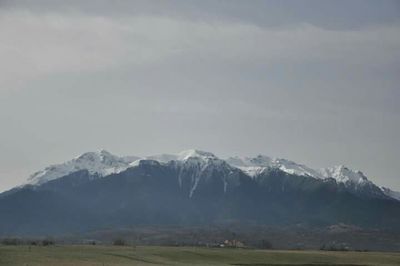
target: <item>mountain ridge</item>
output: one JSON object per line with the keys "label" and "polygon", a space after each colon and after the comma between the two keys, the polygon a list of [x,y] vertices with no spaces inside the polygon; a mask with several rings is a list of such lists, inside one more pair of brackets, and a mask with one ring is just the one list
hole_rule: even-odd
{"label": "mountain ridge", "polygon": [[[254,157],[229,157],[226,159],[220,159],[212,153],[194,149],[190,149],[174,154],[161,154],[142,157],[136,156],[117,156],[105,150],[101,150],[96,152],[87,152],[69,161],[59,164],[51,165],[42,170],[37,172],[30,176],[26,184],[33,185],[39,185],[72,173],[81,170],[88,170],[90,174],[95,174],[101,177],[121,172],[131,167],[136,167],[139,161],[148,160],[153,160],[162,163],[168,163],[172,161],[182,162],[190,160],[193,164],[212,160],[224,162],[240,170],[250,177],[254,177],[271,168],[280,170],[289,174],[295,175],[306,176],[319,179],[324,179],[333,178],[337,183],[341,183],[348,187],[352,187],[356,189],[363,186],[369,186],[374,188],[377,194],[377,187],[384,194],[389,197],[400,201],[400,192],[395,191],[385,187],[379,187],[371,181],[360,171],[355,171],[343,165],[319,169],[313,169],[307,166],[290,160],[279,158],[272,158],[261,154]],[[197,182],[195,180],[194,187],[196,187]]]}
{"label": "mountain ridge", "polygon": [[[39,234],[43,235],[54,234],[76,233],[110,227],[115,228],[140,225],[192,225],[225,224],[231,221],[242,223],[253,223],[262,225],[295,226],[299,224],[312,228],[343,223],[372,229],[376,228],[400,231],[400,201],[388,196],[378,187],[371,182],[357,182],[349,181],[339,182],[334,177],[322,178],[293,174],[289,166],[297,167],[296,163],[283,160],[276,161],[280,166],[263,164],[262,171],[252,176],[232,164],[210,153],[196,150],[189,150],[173,155],[150,156],[145,158],[115,156],[105,151],[83,154],[63,164],[48,167],[39,175],[38,183],[30,183],[0,194],[0,236],[6,234]],[[343,167],[338,169],[338,176],[348,173],[361,174]],[[265,162],[255,159],[252,163],[251,167]]]}

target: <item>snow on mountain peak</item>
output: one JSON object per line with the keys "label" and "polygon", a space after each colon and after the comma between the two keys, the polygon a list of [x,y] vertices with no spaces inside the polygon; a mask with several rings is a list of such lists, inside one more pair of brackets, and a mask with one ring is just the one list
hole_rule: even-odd
{"label": "snow on mountain peak", "polygon": [[227,159],[227,162],[232,165],[239,168],[243,171],[249,175],[253,177],[261,173],[268,168],[276,168],[287,173],[292,174],[312,177],[317,178],[321,178],[320,174],[316,171],[304,165],[295,163],[295,162],[289,160],[277,158],[273,158],[263,155],[259,155],[255,157],[246,157],[242,158],[238,157],[232,157]]}
{"label": "snow on mountain peak", "polygon": [[213,159],[218,159],[215,155],[209,152],[202,151],[194,149],[190,149],[188,150],[182,151],[176,154],[161,154],[149,156],[145,157],[145,159],[158,161],[162,163],[167,163],[171,161],[185,161],[189,159],[198,159],[208,161],[206,160]]}
{"label": "snow on mountain peak", "polygon": [[216,173],[221,177],[224,184],[224,192],[226,192],[228,185],[228,179],[233,178],[238,171],[236,168],[230,165],[223,160],[220,159],[213,154],[209,152],[202,151],[194,149],[183,151],[177,154],[176,165],[179,169],[179,173],[178,180],[180,186],[182,187],[183,179],[190,179],[191,187],[189,197],[192,197],[202,179],[206,180],[212,177]]}
{"label": "snow on mountain peak", "polygon": [[109,152],[105,150],[99,150],[101,151],[91,152],[87,152],[75,158],[76,161],[82,161],[80,162],[90,161],[94,162],[98,161],[103,162],[109,162],[114,160],[118,160],[119,157],[114,155]]}
{"label": "snow on mountain peak", "polygon": [[[236,167],[249,176],[254,177],[262,173],[269,168],[274,168],[293,175],[307,176],[319,179],[333,178],[338,183],[342,183],[348,186],[364,186],[377,187],[360,171],[354,171],[342,165],[315,170],[304,165],[296,163],[287,159],[273,158],[263,155],[259,155],[255,157],[231,157],[225,160],[221,160],[212,153],[194,149],[189,149],[176,154],[165,154],[149,156],[142,158],[135,156],[117,156],[105,150],[93,152],[87,152],[65,163],[52,165],[30,176],[28,180],[28,184],[39,185],[81,170],[87,170],[91,175],[105,176],[123,171],[130,167],[134,167],[139,165],[140,160],[153,160],[162,163],[168,163],[172,161],[176,161],[176,165],[184,172],[198,169],[198,173],[194,174],[193,179],[193,187],[191,194],[195,190],[200,179],[200,175],[205,173],[210,174],[214,171],[223,171],[234,174]],[[400,200],[400,193],[386,188],[377,188],[389,197]]]}
{"label": "snow on mountain peak", "polygon": [[376,186],[360,171],[354,171],[345,166],[341,165],[328,168],[324,168],[319,170],[315,170],[302,164],[299,164],[286,159],[274,158],[262,155],[251,158],[247,157],[242,158],[238,157],[232,157],[226,160],[231,165],[240,169],[248,175],[254,177],[260,174],[269,168],[273,168],[278,169],[289,174],[295,175],[306,176],[321,179],[333,178],[338,183],[342,183],[346,185],[364,186],[365,185]]}
{"label": "snow on mountain peak", "polygon": [[263,155],[257,155],[256,157],[252,158],[246,158],[244,159],[246,163],[246,164],[250,164],[252,166],[269,166],[273,163],[273,159],[270,157]]}
{"label": "snow on mountain peak", "polygon": [[112,154],[105,150],[102,150],[94,152],[88,152],[81,155],[71,160],[61,164],[52,165],[40,171],[35,173],[28,178],[28,183],[36,185],[44,183],[72,173],[77,171],[84,170],[88,170],[92,174],[97,174],[101,176],[108,175],[114,173],[118,173],[128,168],[130,163],[140,158],[139,157],[133,156],[120,157]]}
{"label": "snow on mountain peak", "polygon": [[333,167],[321,169],[320,171],[321,175],[325,178],[334,178],[337,182],[344,183],[348,183],[361,184],[365,183],[370,182],[364,174],[360,171],[354,171],[343,165],[339,165]]}
{"label": "snow on mountain peak", "polygon": [[177,155],[177,159],[180,160],[184,161],[189,159],[190,158],[198,158],[204,160],[213,159],[217,159],[217,157],[213,154],[209,152],[202,151],[194,149],[189,149],[191,150],[186,150],[181,152]]}

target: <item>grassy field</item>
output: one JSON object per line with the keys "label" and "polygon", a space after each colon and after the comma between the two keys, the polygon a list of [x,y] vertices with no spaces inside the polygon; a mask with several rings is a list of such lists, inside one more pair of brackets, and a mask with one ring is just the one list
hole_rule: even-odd
{"label": "grassy field", "polygon": [[99,246],[52,246],[48,247],[36,246],[0,246],[0,265],[19,265],[26,266],[41,265],[45,266],[49,265],[68,266],[90,266],[149,265],[258,265],[347,265],[400,265],[400,253],[358,252],[332,252],[310,251],[274,251],[239,249],[198,248],[192,247],[155,247],[151,246],[131,247]]}

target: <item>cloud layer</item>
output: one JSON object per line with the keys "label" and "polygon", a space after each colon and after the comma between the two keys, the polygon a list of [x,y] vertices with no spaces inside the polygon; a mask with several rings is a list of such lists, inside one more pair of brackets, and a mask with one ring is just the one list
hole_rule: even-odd
{"label": "cloud layer", "polygon": [[14,11],[0,14],[1,45],[0,50],[2,59],[0,69],[3,74],[0,81],[2,89],[13,88],[34,79],[57,73],[95,71],[127,65],[145,66],[173,61],[188,60],[216,61],[220,64],[249,65],[268,65],[288,63],[318,62],[332,64],[342,64],[348,67],[371,68],[398,63],[400,40],[398,26],[374,27],[361,30],[337,31],[324,29],[308,24],[304,24],[273,28],[265,28],[252,24],[221,21],[193,21],[167,17],[143,16],[120,19],[113,17],[74,15],[64,15],[57,13],[48,13],[40,15],[26,11]]}
{"label": "cloud layer", "polygon": [[[221,2],[220,7],[207,2],[197,7],[193,3],[173,6],[154,1],[149,4],[139,1],[125,7],[120,1],[115,10],[104,2],[92,10],[76,2],[70,6],[54,6],[50,3],[34,6],[17,1],[18,5],[6,3],[0,13],[0,121],[2,127],[2,138],[0,142],[0,190],[22,182],[32,171],[89,150],[105,148],[117,153],[143,155],[160,152],[173,152],[193,147],[209,150],[221,155],[264,153],[268,155],[286,157],[316,167],[342,163],[363,170],[379,184],[386,184],[398,189],[396,160],[399,156],[400,110],[398,103],[400,96],[398,71],[400,67],[400,25],[386,8],[370,6],[364,11],[371,14],[369,21],[363,16],[355,23],[339,5],[332,12],[344,14],[343,23],[293,5],[283,9],[272,0],[267,10],[264,1],[251,6],[238,2]],[[350,10],[357,5],[358,1],[351,1]],[[328,8],[315,3],[315,9]],[[259,10],[267,12],[264,19]],[[384,14],[391,19],[383,20]]]}

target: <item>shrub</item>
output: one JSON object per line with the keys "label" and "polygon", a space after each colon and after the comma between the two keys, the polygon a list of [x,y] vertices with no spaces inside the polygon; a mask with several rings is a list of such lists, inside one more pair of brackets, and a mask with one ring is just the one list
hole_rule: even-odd
{"label": "shrub", "polygon": [[4,238],[6,239],[2,239],[1,243],[4,245],[18,245],[22,244],[22,241],[16,238]]}
{"label": "shrub", "polygon": [[35,246],[39,245],[38,244],[38,241],[34,240],[29,241],[29,244]]}
{"label": "shrub", "polygon": [[113,245],[118,246],[125,246],[126,244],[125,240],[121,239],[117,239],[113,241]]}
{"label": "shrub", "polygon": [[43,246],[47,246],[54,245],[54,241],[50,239],[44,239],[43,241],[42,239],[42,244]]}

